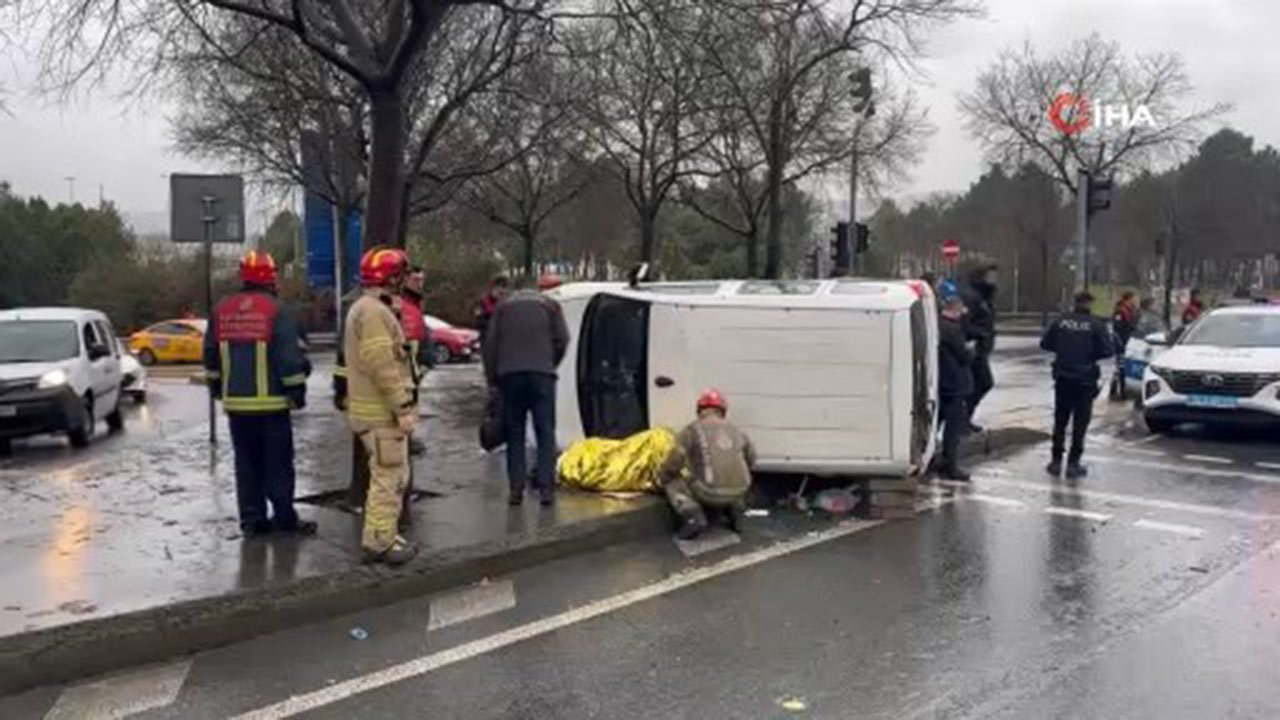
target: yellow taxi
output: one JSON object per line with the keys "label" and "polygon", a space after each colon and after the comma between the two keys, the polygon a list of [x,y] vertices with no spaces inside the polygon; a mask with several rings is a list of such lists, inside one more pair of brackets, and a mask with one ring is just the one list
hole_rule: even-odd
{"label": "yellow taxi", "polygon": [[145,365],[153,365],[159,363],[198,363],[202,361],[203,341],[208,324],[204,319],[176,319],[157,323],[130,336],[128,340],[129,349]]}

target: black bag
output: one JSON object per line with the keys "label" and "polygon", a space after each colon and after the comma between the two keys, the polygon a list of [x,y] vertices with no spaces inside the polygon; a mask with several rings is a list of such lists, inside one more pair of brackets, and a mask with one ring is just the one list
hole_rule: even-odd
{"label": "black bag", "polygon": [[501,395],[495,387],[489,391],[484,415],[479,430],[479,442],[483,450],[492,451],[505,444],[505,429],[503,419],[503,405]]}

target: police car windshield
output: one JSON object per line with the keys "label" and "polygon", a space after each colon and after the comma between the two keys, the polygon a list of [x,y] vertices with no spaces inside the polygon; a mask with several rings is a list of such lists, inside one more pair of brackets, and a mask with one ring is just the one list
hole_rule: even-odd
{"label": "police car windshield", "polygon": [[1180,344],[1248,348],[1280,348],[1280,313],[1270,314],[1220,314],[1205,317],[1188,331]]}
{"label": "police car windshield", "polygon": [[38,321],[14,320],[0,322],[0,363],[7,364],[25,362],[52,362],[76,357],[79,353],[78,335],[75,322],[69,321]]}

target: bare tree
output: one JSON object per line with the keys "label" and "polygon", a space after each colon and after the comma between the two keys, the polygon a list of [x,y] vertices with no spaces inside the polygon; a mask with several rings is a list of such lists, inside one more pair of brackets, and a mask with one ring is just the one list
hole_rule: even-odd
{"label": "bare tree", "polygon": [[[981,142],[990,160],[1015,168],[1026,162],[1034,163],[1074,195],[1078,187],[1077,168],[1099,175],[1111,174],[1128,175],[1147,168],[1160,159],[1175,156],[1194,147],[1206,123],[1230,109],[1224,104],[1188,110],[1185,106],[1191,87],[1179,55],[1168,53],[1125,55],[1119,45],[1094,34],[1051,56],[1042,56],[1029,43],[1020,50],[1004,51],[979,78],[975,90],[960,97],[960,110],[966,115],[968,133]],[[1145,108],[1152,122],[1147,122],[1140,108]]]}
{"label": "bare tree", "polygon": [[368,102],[370,137],[366,223],[368,244],[388,244],[400,241],[405,189],[405,152],[410,139],[406,117],[410,107],[409,84],[424,53],[429,53],[440,29],[448,20],[465,21],[455,16],[488,10],[528,16],[543,11],[551,0],[390,0],[376,3],[347,0],[141,0],[126,3],[119,0],[81,0],[72,4],[55,0],[29,0],[12,10],[22,22],[49,29],[40,54],[47,83],[64,90],[105,78],[121,64],[143,77],[167,72],[174,55],[184,55],[196,47],[211,46],[230,58],[237,50],[216,45],[227,22],[248,22],[256,31],[282,30],[320,61],[349,78],[364,94]]}
{"label": "bare tree", "polygon": [[640,259],[651,261],[656,257],[656,229],[658,213],[680,181],[698,171],[694,164],[698,152],[709,142],[712,135],[693,121],[702,111],[711,70],[702,56],[704,42],[710,37],[712,17],[697,0],[603,0],[601,12],[610,16],[579,26],[572,40],[573,49],[584,64],[583,83],[576,106],[584,133],[614,165],[636,214],[641,238]]}

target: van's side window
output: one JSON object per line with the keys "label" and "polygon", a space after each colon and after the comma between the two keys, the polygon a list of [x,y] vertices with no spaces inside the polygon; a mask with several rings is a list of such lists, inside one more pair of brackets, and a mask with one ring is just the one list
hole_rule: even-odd
{"label": "van's side window", "polygon": [[98,335],[107,346],[112,357],[118,357],[118,350],[117,343],[113,341],[114,335],[107,324],[102,321],[94,321],[94,326]]}
{"label": "van's side window", "polygon": [[96,335],[92,323],[86,322],[83,327],[82,334],[85,352],[88,353],[90,348],[96,344]]}

